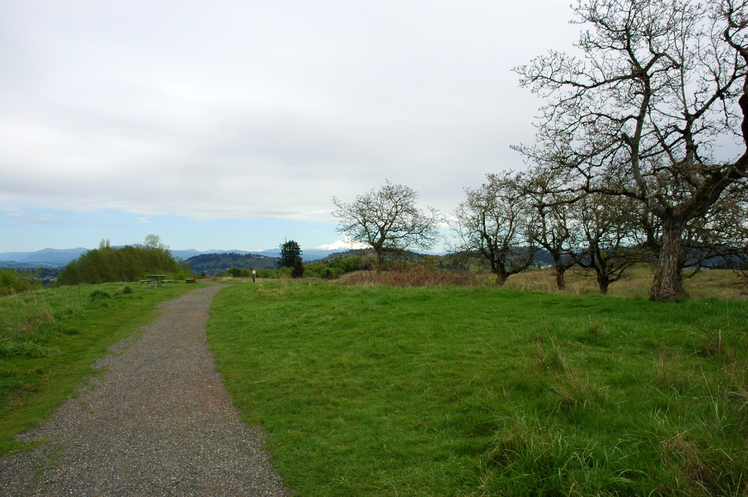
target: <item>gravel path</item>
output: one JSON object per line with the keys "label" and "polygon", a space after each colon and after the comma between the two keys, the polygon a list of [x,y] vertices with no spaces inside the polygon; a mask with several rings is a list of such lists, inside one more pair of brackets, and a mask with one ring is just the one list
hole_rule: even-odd
{"label": "gravel path", "polygon": [[263,449],[262,433],[259,428],[250,429],[242,423],[214,367],[211,354],[207,349],[205,329],[210,303],[222,286],[214,285],[187,293],[175,300],[160,305],[166,311],[153,325],[146,327],[143,337],[136,341],[126,340],[114,346],[94,367],[107,369],[102,377],[83,389],[79,397],[67,401],[47,424],[22,435],[24,439],[51,439],[41,449],[0,460],[0,496],[57,495],[93,496],[158,495],[205,496],[288,496]]}

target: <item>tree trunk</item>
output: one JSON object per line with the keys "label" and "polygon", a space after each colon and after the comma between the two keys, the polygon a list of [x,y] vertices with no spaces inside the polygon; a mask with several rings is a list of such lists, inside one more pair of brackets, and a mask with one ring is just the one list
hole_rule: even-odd
{"label": "tree trunk", "polygon": [[606,296],[610,282],[611,281],[607,278],[608,277],[601,274],[598,274],[597,280],[599,288],[600,293]]}
{"label": "tree trunk", "polygon": [[384,267],[384,251],[381,247],[375,246],[374,249],[375,249],[376,257],[376,272],[378,273],[382,272],[382,271]]}
{"label": "tree trunk", "polygon": [[560,292],[566,289],[565,280],[565,269],[561,260],[554,260],[555,264],[555,273],[557,288]]}
{"label": "tree trunk", "polygon": [[508,278],[508,273],[507,275],[505,271],[497,270],[493,272],[496,274],[496,280],[497,286],[502,287],[505,283]]}
{"label": "tree trunk", "polygon": [[[598,284],[599,290],[601,294],[606,295],[610,284],[610,274],[605,260],[600,256],[599,251],[594,251],[597,255],[591,259],[596,273],[596,279]],[[597,260],[597,263],[594,263],[595,259]]]}
{"label": "tree trunk", "polygon": [[652,286],[650,299],[657,302],[670,301],[676,301],[683,293],[683,287],[680,263],[679,262],[683,231],[686,224],[684,220],[672,218],[663,219],[659,257]]}

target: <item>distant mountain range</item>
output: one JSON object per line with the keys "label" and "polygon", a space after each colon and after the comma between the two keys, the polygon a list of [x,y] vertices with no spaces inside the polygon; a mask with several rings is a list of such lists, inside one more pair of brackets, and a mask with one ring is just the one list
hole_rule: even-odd
{"label": "distant mountain range", "polygon": [[63,267],[73,260],[77,259],[82,254],[89,250],[81,247],[72,249],[52,249],[50,248],[34,252],[16,252],[0,253],[0,268],[5,267],[33,268],[40,267]]}
{"label": "distant mountain range", "polygon": [[[232,253],[244,255],[254,254],[274,258],[280,257],[280,248],[275,249],[270,249],[259,251],[233,250],[208,250],[204,251],[190,250],[171,250],[173,256],[186,260],[198,255],[211,254],[225,254]],[[309,262],[327,257],[333,253],[343,252],[349,249],[344,248],[332,249],[333,250],[313,248],[314,249],[302,249],[302,257],[305,262]]]}
{"label": "distant mountain range", "polygon": [[[26,268],[49,267],[63,267],[90,249],[80,248],[70,249],[46,249],[34,252],[14,252],[0,253],[0,268],[11,267]],[[276,258],[280,256],[280,248],[259,251],[231,250],[215,249],[200,251],[194,249],[182,250],[171,250],[172,256],[185,260],[198,255],[209,254],[222,254],[233,253],[246,255],[255,254],[267,257]],[[334,253],[343,252],[353,248],[350,243],[345,240],[340,240],[332,244],[310,249],[302,249],[302,257],[305,262],[309,262],[322,259]]]}

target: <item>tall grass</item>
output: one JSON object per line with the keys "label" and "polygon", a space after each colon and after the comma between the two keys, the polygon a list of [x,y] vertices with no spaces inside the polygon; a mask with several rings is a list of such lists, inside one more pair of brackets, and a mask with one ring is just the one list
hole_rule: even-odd
{"label": "tall grass", "polygon": [[[690,278],[684,278],[685,299],[748,300],[748,292],[741,284],[740,274],[727,270],[704,270]],[[654,272],[650,266],[642,264],[635,267],[625,273],[622,279],[609,285],[608,295],[615,297],[625,297],[648,298]],[[554,270],[550,269],[529,271],[513,276],[507,280],[505,287],[517,290],[557,293]],[[580,269],[573,269],[566,272],[567,291],[561,293],[583,295],[591,295],[599,293],[594,272]]]}
{"label": "tall grass", "polygon": [[486,275],[463,272],[437,271],[429,269],[422,265],[419,265],[398,270],[380,271],[370,270],[353,272],[343,277],[343,281],[350,285],[384,285],[401,288],[406,287],[443,285],[454,285],[461,286],[485,284],[487,280]]}
{"label": "tall grass", "polygon": [[248,424],[262,424],[269,433],[268,445],[284,480],[301,495],[742,495],[748,491],[748,339],[746,332],[747,303],[714,300],[656,304],[645,299],[527,292],[483,286],[435,286],[400,288],[374,284],[362,286],[310,281],[284,281],[232,286],[216,295],[208,327],[210,345],[231,394]]}

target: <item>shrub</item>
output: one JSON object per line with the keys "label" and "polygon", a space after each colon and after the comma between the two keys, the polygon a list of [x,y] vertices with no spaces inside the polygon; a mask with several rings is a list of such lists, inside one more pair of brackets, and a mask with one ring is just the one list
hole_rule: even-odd
{"label": "shrub", "polygon": [[226,272],[233,277],[239,277],[243,276],[243,271],[242,269],[235,266],[233,266]]}
{"label": "shrub", "polygon": [[19,271],[8,269],[6,270],[0,269],[0,296],[13,295],[22,292],[30,290],[34,287],[29,280],[29,275],[22,273]]}
{"label": "shrub", "polygon": [[172,255],[168,249],[155,247],[129,246],[118,248],[104,246],[98,249],[90,250],[68,264],[62,271],[58,280],[62,285],[74,285],[82,283],[95,284],[122,281],[136,281],[146,274],[155,274],[162,273],[175,275],[186,270]]}
{"label": "shrub", "polygon": [[112,298],[110,294],[105,291],[97,289],[92,292],[89,296],[89,301],[93,302],[97,300],[110,299]]}
{"label": "shrub", "polygon": [[297,256],[295,260],[293,265],[291,274],[292,278],[301,278],[303,275],[305,270],[301,256]]}

